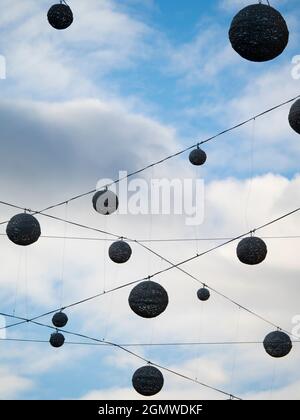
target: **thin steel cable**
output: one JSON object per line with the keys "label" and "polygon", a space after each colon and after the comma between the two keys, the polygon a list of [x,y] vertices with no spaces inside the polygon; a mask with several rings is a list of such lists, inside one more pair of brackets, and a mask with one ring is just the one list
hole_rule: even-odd
{"label": "thin steel cable", "polygon": [[[122,181],[132,177],[154,167],[163,163],[173,158],[177,157],[194,148],[202,145],[212,141],[221,136],[228,133],[249,123],[250,122],[270,113],[300,98],[300,95],[297,96],[272,107],[229,128],[221,131],[215,135],[210,137],[205,140],[199,142],[182,150],[150,164],[138,170],[132,172],[121,178],[115,180],[109,184],[104,185],[97,189],[93,189],[87,192],[77,195],[66,200],[47,207],[40,211],[35,212],[34,214],[39,214],[47,211],[64,205],[65,204],[87,196],[92,194],[101,189],[109,188],[113,185],[120,183]],[[8,221],[0,222],[0,225],[8,223]]]}
{"label": "thin steel cable", "polygon": [[37,322],[24,318],[4,313],[1,313],[2,316],[11,317],[15,319],[19,319],[29,323],[30,322],[36,325],[53,330],[57,331],[74,336],[86,339],[99,343],[103,343],[113,348],[116,348],[123,351],[132,356],[146,363],[156,367],[188,381],[195,383],[201,386],[214,391],[234,398],[238,400],[242,399],[238,397],[220,389],[199,381],[191,377],[159,364],[151,361],[121,345],[110,341],[102,340],[82,334],[69,331],[62,329],[58,329],[55,327]]}

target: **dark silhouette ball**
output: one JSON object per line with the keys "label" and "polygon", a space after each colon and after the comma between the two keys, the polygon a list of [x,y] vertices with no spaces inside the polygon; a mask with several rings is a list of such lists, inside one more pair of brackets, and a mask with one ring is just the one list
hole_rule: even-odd
{"label": "dark silhouette ball", "polygon": [[199,289],[197,294],[200,301],[205,301],[209,300],[210,296],[210,291],[206,288],[202,288],[200,289]]}
{"label": "dark silhouette ball", "polygon": [[288,355],[292,349],[292,343],[290,337],[285,333],[281,331],[276,331],[267,335],[265,339],[263,344],[266,352],[271,356],[275,358],[280,358],[284,357]]}
{"label": "dark silhouette ball", "polygon": [[167,307],[169,302],[168,295],[165,289],[160,285],[154,282],[150,281],[146,281],[137,285],[131,292],[129,298],[129,304],[131,308],[138,316],[149,319],[157,317],[165,311]]}
{"label": "dark silhouette ball", "polygon": [[241,56],[249,61],[258,62],[263,62],[271,60],[279,56],[285,49],[289,40],[289,31],[286,22],[280,13],[275,9],[268,5],[260,4],[253,4],[242,9],[233,19],[229,32],[229,36],[233,49]]}
{"label": "dark silhouette ball", "polygon": [[207,159],[207,156],[205,152],[201,149],[197,148],[190,153],[189,157],[190,163],[196,166],[200,166],[204,165]]}
{"label": "dark silhouette ball", "polygon": [[52,319],[52,322],[54,326],[58,328],[62,328],[66,326],[68,322],[68,318],[66,314],[62,312],[57,312],[59,313],[55,313]]}
{"label": "dark silhouette ball", "polygon": [[40,224],[37,219],[33,216],[29,214],[25,213],[21,213],[11,218],[7,226],[6,231],[8,238],[14,243],[21,246],[27,246],[32,244],[36,242],[39,238],[41,234]]}
{"label": "dark silhouette ball", "polygon": [[109,249],[109,256],[112,261],[118,264],[122,264],[127,262],[130,258],[132,254],[132,250],[129,244],[123,241],[117,241],[112,244]]}
{"label": "dark silhouette ball", "polygon": [[68,5],[60,3],[61,4],[56,4],[52,6],[49,10],[47,15],[49,24],[54,28],[58,30],[63,30],[69,27],[73,22],[73,14],[71,9]]}
{"label": "dark silhouette ball", "polygon": [[157,394],[162,390],[164,383],[164,378],[161,372],[156,368],[152,366],[146,366],[137,370],[134,374],[132,379],[132,383],[134,388],[140,395],[144,396],[149,397],[153,396]]}
{"label": "dark silhouette ball", "polygon": [[52,346],[56,348],[62,347],[65,341],[64,335],[58,332],[51,334],[50,340],[49,341],[51,345]]}
{"label": "dark silhouette ball", "polygon": [[292,106],[289,113],[289,123],[292,129],[299,134],[300,134],[300,99],[298,99]]}
{"label": "dark silhouette ball", "polygon": [[244,239],[238,244],[237,251],[237,255],[240,261],[245,264],[250,265],[256,265],[262,263],[265,259],[267,255],[267,247],[265,243],[262,239],[255,237],[249,237]]}
{"label": "dark silhouette ball", "polygon": [[92,200],[94,209],[99,213],[103,215],[110,215],[117,211],[117,210],[119,206],[119,201],[117,196],[111,191],[107,190],[103,190],[95,193]]}

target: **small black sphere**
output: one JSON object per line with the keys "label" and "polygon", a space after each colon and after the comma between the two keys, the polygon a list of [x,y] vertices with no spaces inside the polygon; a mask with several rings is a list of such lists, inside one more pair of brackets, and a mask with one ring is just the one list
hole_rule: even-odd
{"label": "small black sphere", "polygon": [[50,340],[49,341],[51,345],[52,346],[56,348],[62,347],[65,341],[64,335],[60,333],[56,332],[56,333],[51,334]]}
{"label": "small black sphere", "polygon": [[190,163],[196,166],[200,166],[204,165],[207,159],[207,155],[206,154],[202,149],[198,148],[192,151],[189,156]]}
{"label": "small black sphere", "polygon": [[265,339],[263,344],[266,352],[271,356],[275,358],[280,358],[284,357],[288,355],[292,349],[292,343],[290,337],[285,333],[281,331],[276,331],[267,335]]}
{"label": "small black sphere", "polygon": [[92,199],[94,210],[103,215],[110,215],[117,211],[117,210],[119,206],[119,201],[117,196],[112,191],[106,190],[102,190],[96,192]]}
{"label": "small black sphere", "polygon": [[285,49],[289,40],[289,31],[286,22],[280,13],[275,9],[268,5],[260,4],[253,4],[242,9],[233,19],[229,32],[230,41],[234,50],[241,56],[249,61],[258,62],[263,62],[271,60],[280,55]]}
{"label": "small black sphere", "polygon": [[298,99],[292,106],[289,113],[289,123],[292,129],[299,134],[300,134],[300,99]]}
{"label": "small black sphere", "polygon": [[48,19],[49,22],[51,26],[58,30],[63,30],[69,27],[73,22],[73,14],[71,9],[68,5],[60,3],[61,4],[56,4],[52,6],[49,10],[47,15]]}
{"label": "small black sphere", "polygon": [[237,255],[240,261],[245,264],[250,265],[256,265],[262,263],[265,259],[267,255],[267,247],[265,243],[262,239],[255,237],[249,237],[244,239],[238,244],[237,251]]}
{"label": "small black sphere", "polygon": [[200,301],[205,301],[209,300],[210,296],[210,291],[206,288],[202,288],[198,290],[197,294]]}
{"label": "small black sphere", "polygon": [[131,308],[138,316],[149,319],[157,317],[165,311],[167,307],[169,302],[168,295],[165,289],[160,285],[154,282],[150,281],[145,281],[136,286],[131,292],[129,298],[129,304]]}
{"label": "small black sphere", "polygon": [[68,321],[68,318],[66,314],[62,312],[55,313],[52,319],[52,322],[54,326],[58,328],[62,328],[66,326]]}
{"label": "small black sphere", "polygon": [[127,262],[130,258],[132,254],[132,250],[129,244],[123,241],[117,241],[112,244],[109,249],[109,256],[112,261],[118,264],[122,264]]}
{"label": "small black sphere", "polygon": [[132,383],[135,390],[140,394],[147,397],[153,396],[157,394],[162,390],[164,383],[164,378],[161,372],[156,368],[152,366],[146,366],[137,370],[134,374],[132,379]]}
{"label": "small black sphere", "polygon": [[41,234],[40,224],[37,219],[33,216],[29,214],[25,213],[21,213],[11,218],[7,226],[6,231],[8,238],[13,242],[18,245],[23,246],[27,246],[32,244],[36,242],[39,238]]}

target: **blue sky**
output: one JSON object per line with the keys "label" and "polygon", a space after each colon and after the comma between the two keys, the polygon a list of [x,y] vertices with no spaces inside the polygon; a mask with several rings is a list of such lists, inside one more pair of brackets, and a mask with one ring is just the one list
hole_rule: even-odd
{"label": "blue sky", "polygon": [[[4,0],[0,22],[0,54],[6,57],[7,78],[0,81],[1,200],[37,210],[93,188],[99,179],[118,176],[118,170],[135,170],[216,133],[300,93],[300,81],[292,79],[293,57],[299,53],[298,0],[272,2],[286,18],[290,31],[290,45],[278,59],[265,63],[250,63],[240,58],[230,47],[227,30],[235,13],[249,2],[242,0],[187,1],[151,0],[69,0],[75,16],[73,25],[64,32],[55,31],[46,22],[47,1]],[[116,215],[104,220],[92,211],[90,196],[71,204],[52,211],[56,215],[135,238],[157,238],[234,235],[243,232],[248,225],[256,226],[300,205],[299,138],[288,126],[288,106],[207,145],[208,163],[200,170],[190,167],[186,154],[144,174],[145,178],[205,178],[205,222],[198,228],[185,226],[181,217]],[[107,245],[100,242],[67,241],[64,253],[62,241],[42,239],[27,250],[21,250],[0,235],[2,260],[0,311],[24,316],[34,316],[164,268],[166,264],[136,246],[131,262],[118,268],[108,260]],[[271,328],[215,296],[204,307],[196,298],[197,286],[181,273],[172,270],[158,279],[170,293],[170,308],[155,321],[138,320],[128,307],[128,289],[69,310],[69,330],[117,342],[216,341],[255,341],[263,339]],[[3,342],[0,348],[0,393],[4,399],[137,398],[131,386],[131,376],[141,363],[130,356],[112,349],[66,345],[57,351],[47,345]],[[300,387],[298,348],[288,358],[276,362],[267,357],[260,345],[231,347],[225,346],[173,349],[136,348],[144,356],[209,384],[246,398],[298,398]],[[191,273],[289,330],[298,311],[299,269],[296,241],[268,242],[270,253],[267,263],[255,268],[242,267],[235,259],[235,244],[186,266]],[[167,375],[161,398],[224,398],[215,393]],[[156,244],[152,248],[176,262],[211,247],[214,243]],[[50,330],[27,324],[7,331],[7,337],[48,340]],[[298,234],[296,216],[264,232],[270,235]],[[43,234],[64,235],[66,225],[39,217]],[[3,221],[14,215],[14,209],[0,208]],[[67,227],[68,235],[90,235],[74,227]]]}

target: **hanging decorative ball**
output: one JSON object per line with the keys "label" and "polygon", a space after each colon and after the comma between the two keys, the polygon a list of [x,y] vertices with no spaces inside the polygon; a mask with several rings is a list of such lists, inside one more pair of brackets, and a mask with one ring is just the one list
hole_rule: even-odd
{"label": "hanging decorative ball", "polygon": [[68,318],[66,314],[62,312],[57,312],[59,313],[55,313],[52,319],[52,322],[54,326],[58,328],[62,328],[66,326],[68,321]]}
{"label": "hanging decorative ball", "polygon": [[200,289],[199,289],[197,293],[198,297],[200,301],[205,301],[209,300],[210,296],[210,291],[206,288],[205,287]]}
{"label": "hanging decorative ball", "polygon": [[299,134],[300,134],[300,99],[298,99],[292,106],[290,110],[289,117],[289,122],[292,129]]}
{"label": "hanging decorative ball", "polygon": [[8,238],[17,245],[26,246],[30,245],[36,242],[39,238],[41,234],[40,224],[37,219],[33,216],[29,214],[25,213],[21,213],[12,217],[7,226],[6,231]]}
{"label": "hanging decorative ball", "polygon": [[67,4],[63,4],[61,1],[59,4],[56,4],[52,6],[49,10],[47,15],[48,19],[49,22],[52,27],[58,30],[63,30],[69,27],[73,22],[73,14],[71,9]]}
{"label": "hanging decorative ball", "polygon": [[271,356],[275,358],[280,358],[284,357],[288,355],[292,349],[292,343],[290,337],[285,333],[281,331],[276,331],[267,335],[265,339],[263,344],[266,352]]}
{"label": "hanging decorative ball", "polygon": [[58,332],[51,334],[50,340],[49,341],[51,345],[52,346],[56,348],[63,346],[65,339],[64,335]]}
{"label": "hanging decorative ball", "polygon": [[267,255],[267,247],[265,243],[262,239],[255,237],[249,237],[244,239],[238,244],[237,251],[237,255],[240,261],[245,264],[250,265],[257,265],[263,262]]}
{"label": "hanging decorative ball", "polygon": [[229,36],[233,49],[241,56],[249,61],[258,62],[263,62],[271,60],[280,55],[285,49],[289,40],[289,31],[286,22],[280,13],[271,6],[262,4],[253,4],[242,9],[233,19],[229,32]]}
{"label": "hanging decorative ball", "polygon": [[196,149],[195,149],[190,153],[189,158],[191,164],[196,166],[200,166],[204,165],[207,159],[207,155],[206,154],[202,149],[198,148]]}
{"label": "hanging decorative ball", "polygon": [[138,316],[149,319],[157,317],[165,311],[168,305],[169,301],[168,295],[165,289],[160,285],[154,282],[150,281],[145,281],[136,286],[131,292],[129,298],[129,304],[131,308]]}
{"label": "hanging decorative ball", "polygon": [[117,210],[119,206],[119,201],[117,196],[112,191],[106,190],[101,190],[103,191],[98,191],[93,197],[93,206],[95,210],[99,213],[103,215],[110,215],[117,211]]}
{"label": "hanging decorative ball", "polygon": [[153,396],[157,394],[162,390],[164,383],[164,378],[161,372],[156,368],[152,366],[146,366],[137,370],[134,374],[132,379],[132,383],[135,390],[140,394],[147,397]]}
{"label": "hanging decorative ball", "polygon": [[115,242],[110,246],[109,251],[109,256],[112,261],[118,264],[122,264],[127,262],[130,258],[132,254],[132,250],[129,244],[122,240],[120,241]]}

